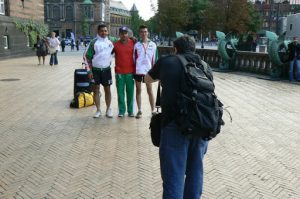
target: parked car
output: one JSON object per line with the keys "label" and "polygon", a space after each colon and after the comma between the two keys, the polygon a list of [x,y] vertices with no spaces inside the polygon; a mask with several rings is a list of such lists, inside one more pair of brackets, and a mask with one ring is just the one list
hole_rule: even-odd
{"label": "parked car", "polygon": [[71,45],[71,39],[64,39],[65,41],[65,45]]}

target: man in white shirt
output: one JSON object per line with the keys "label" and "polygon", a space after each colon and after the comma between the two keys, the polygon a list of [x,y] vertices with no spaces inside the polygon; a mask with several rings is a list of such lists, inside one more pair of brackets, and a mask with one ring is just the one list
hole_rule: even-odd
{"label": "man in white shirt", "polygon": [[99,94],[100,84],[104,87],[105,97],[106,107],[107,105],[106,114],[107,117],[112,118],[113,116],[111,107],[111,95],[110,86],[112,83],[111,67],[110,67],[112,60],[113,43],[108,39],[108,33],[107,26],[103,24],[98,26],[98,33],[96,38],[91,41],[85,54],[84,57],[85,60],[88,65],[88,74],[90,79],[94,79],[95,82],[93,87],[94,93],[94,99],[97,110],[94,116],[95,118],[99,118],[101,116],[100,103],[100,98]]}
{"label": "man in white shirt", "polygon": [[[137,42],[134,47],[134,52],[133,56],[136,68],[135,74],[134,77],[136,84],[136,99],[138,108],[138,112],[137,113],[136,118],[140,118],[142,114],[141,103],[141,83],[144,82],[144,77],[153,66],[156,60],[157,56],[157,48],[155,43],[148,39],[148,30],[147,26],[141,25],[139,28],[139,34],[141,41]],[[150,83],[146,83],[147,91],[152,112],[154,112],[155,107],[154,104],[154,98],[152,89],[152,85]]]}

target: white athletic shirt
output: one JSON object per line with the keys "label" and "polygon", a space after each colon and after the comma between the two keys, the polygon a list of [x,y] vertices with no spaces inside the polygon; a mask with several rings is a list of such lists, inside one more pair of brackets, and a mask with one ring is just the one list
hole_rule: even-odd
{"label": "white athletic shirt", "polygon": [[95,53],[92,60],[92,66],[98,68],[106,68],[110,66],[112,61],[112,57],[113,43],[106,37],[107,38],[103,38],[98,35],[97,36],[97,40],[94,45],[94,49]]}
{"label": "white athletic shirt", "polygon": [[148,45],[146,46],[145,47],[141,41],[136,43],[134,47],[134,51],[133,56],[134,62],[136,66],[136,74],[141,75],[145,75],[152,67],[155,63],[156,59],[156,52],[157,48],[155,43],[149,40],[148,41]]}

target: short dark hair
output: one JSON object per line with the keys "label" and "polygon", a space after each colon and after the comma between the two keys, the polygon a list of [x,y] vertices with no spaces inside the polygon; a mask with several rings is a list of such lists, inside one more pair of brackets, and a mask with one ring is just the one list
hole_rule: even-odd
{"label": "short dark hair", "polygon": [[174,46],[179,54],[181,54],[189,52],[194,52],[196,47],[196,45],[195,40],[191,37],[187,35],[183,35],[185,36],[182,36],[176,39],[173,43]]}
{"label": "short dark hair", "polygon": [[144,28],[148,29],[149,28],[145,25],[140,25],[139,27],[139,31],[142,29],[146,29]]}
{"label": "short dark hair", "polygon": [[102,24],[98,25],[97,31],[98,29],[98,31],[103,28],[107,28],[107,25],[105,24]]}

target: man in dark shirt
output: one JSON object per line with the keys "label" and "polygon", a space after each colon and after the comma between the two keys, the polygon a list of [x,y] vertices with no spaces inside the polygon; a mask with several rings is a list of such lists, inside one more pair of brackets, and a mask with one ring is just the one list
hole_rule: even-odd
{"label": "man in dark shirt", "polygon": [[[207,150],[208,141],[205,141],[200,137],[193,135],[184,135],[180,132],[178,130],[174,120],[178,110],[176,102],[176,94],[180,88],[180,81],[183,68],[178,58],[174,55],[170,55],[159,59],[154,66],[145,77],[145,82],[150,83],[159,80],[161,81],[162,91],[161,96],[162,118],[162,129],[159,150],[161,172],[163,183],[163,199],[198,199],[201,197],[203,184],[203,158]],[[175,53],[183,55],[188,60],[200,65],[200,56],[194,53],[195,49],[195,42],[190,36],[182,36],[174,41]]]}
{"label": "man in dark shirt", "polygon": [[300,81],[300,44],[298,43],[298,39],[297,37],[293,37],[293,41],[288,45],[288,50],[290,63],[289,74],[289,80],[292,81],[294,80],[294,64],[296,64],[297,78],[296,76],[297,81]]}

